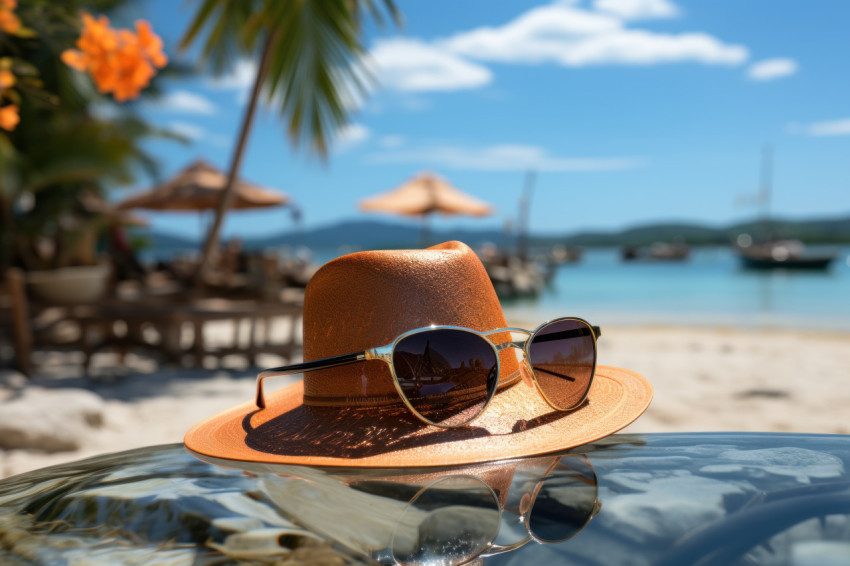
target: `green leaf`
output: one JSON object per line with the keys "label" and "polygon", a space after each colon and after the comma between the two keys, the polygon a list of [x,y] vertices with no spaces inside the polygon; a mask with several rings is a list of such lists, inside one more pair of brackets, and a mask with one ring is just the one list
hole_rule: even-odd
{"label": "green leaf", "polygon": [[202,54],[217,72],[240,56],[256,52],[258,46],[268,41],[272,43],[270,59],[262,84],[266,99],[284,120],[288,137],[295,148],[305,147],[310,152],[326,158],[329,143],[336,131],[347,124],[353,101],[364,95],[370,76],[362,61],[365,51],[361,42],[361,22],[364,12],[381,25],[384,20],[382,15],[385,10],[394,22],[400,22],[400,15],[393,1],[317,0],[203,0],[180,45],[185,48],[197,41],[203,41]]}

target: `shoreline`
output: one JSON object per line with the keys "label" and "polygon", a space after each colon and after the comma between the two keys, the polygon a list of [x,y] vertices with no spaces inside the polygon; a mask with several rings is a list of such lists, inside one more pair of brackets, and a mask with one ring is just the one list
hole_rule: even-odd
{"label": "shoreline", "polygon": [[[598,364],[628,368],[646,376],[654,387],[654,400],[645,414],[621,433],[730,431],[753,432],[850,433],[850,423],[846,423],[846,407],[850,405],[850,388],[846,387],[850,365],[850,331],[769,328],[756,331],[726,326],[714,327],[656,324],[632,325],[603,325]],[[34,392],[28,414],[38,420],[46,409],[38,404],[51,395],[84,389],[100,398],[101,423],[80,429],[78,449],[51,453],[28,450],[0,450],[0,477],[100,454],[151,445],[181,443],[185,433],[193,424],[253,397],[256,369],[247,367],[240,358],[225,358],[226,369],[159,367],[148,357],[129,354],[122,366],[116,354],[104,353],[95,357],[92,377],[81,377],[69,368],[67,354],[51,354],[43,371],[22,389],[13,385],[0,385],[0,408],[28,390]],[[282,363],[276,356],[260,356],[259,364],[268,367]],[[524,327],[533,314],[509,318],[509,324]],[[297,376],[281,378],[272,388],[301,379]]]}

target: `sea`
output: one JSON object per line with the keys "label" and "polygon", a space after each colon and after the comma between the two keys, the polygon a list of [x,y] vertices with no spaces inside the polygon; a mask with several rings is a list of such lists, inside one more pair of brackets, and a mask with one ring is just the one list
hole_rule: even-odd
{"label": "sea", "polygon": [[623,262],[618,249],[587,249],[579,262],[561,266],[551,282],[539,297],[505,302],[504,307],[509,320],[541,321],[558,316],[579,316],[600,325],[651,325],[724,326],[762,329],[768,327],[850,331],[850,248],[831,248],[837,257],[827,271],[798,271],[784,270],[756,271],[744,269],[735,253],[727,247],[693,248],[689,260],[674,262]]}
{"label": "sea", "polygon": [[[808,248],[813,253],[828,251],[837,255],[827,271],[794,271],[786,270],[756,271],[744,269],[735,253],[728,247],[694,247],[688,260],[672,262],[626,262],[621,259],[619,248],[585,248],[580,261],[561,265],[550,282],[537,297],[501,301],[507,319],[534,325],[559,316],[578,316],[599,325],[639,325],[728,327],[761,329],[768,328],[797,328],[809,330],[850,331],[850,247]],[[334,250],[325,250],[315,254],[316,261],[326,261],[338,255]]]}
{"label": "sea", "polygon": [[[744,269],[735,253],[728,247],[694,247],[688,260],[673,262],[624,262],[618,248],[585,248],[579,261],[560,266],[548,285],[538,297],[502,301],[507,319],[532,324],[560,316],[578,316],[600,325],[674,325],[748,328],[761,329],[770,327],[807,330],[850,331],[850,247],[809,248],[811,252],[830,251],[837,256],[827,271],[792,271],[788,270],[754,271]],[[336,249],[296,250],[299,255],[320,264],[353,250]],[[282,255],[297,253],[290,248],[279,249]]]}

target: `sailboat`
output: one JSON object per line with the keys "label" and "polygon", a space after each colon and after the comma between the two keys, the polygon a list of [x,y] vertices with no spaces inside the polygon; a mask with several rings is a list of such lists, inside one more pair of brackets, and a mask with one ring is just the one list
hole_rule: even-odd
{"label": "sailboat", "polygon": [[771,195],[772,153],[768,146],[763,151],[761,178],[760,199],[763,207],[761,215],[762,235],[763,241],[756,243],[749,238],[744,238],[743,244],[740,237],[736,250],[744,268],[759,270],[781,269],[798,270],[826,270],[835,258],[835,253],[814,254],[807,252],[804,244],[800,240],[774,238],[770,231],[769,214],[769,206]]}
{"label": "sailboat", "polygon": [[[528,221],[530,200],[535,184],[536,172],[530,169],[526,175],[523,191],[520,200],[517,245],[517,251],[514,255],[505,249],[500,249],[493,245],[483,247],[479,252],[479,256],[499,297],[504,298],[537,297],[553,276],[558,263],[547,258],[545,265],[536,258],[530,257],[528,247],[529,234]],[[575,252],[570,256],[563,255],[560,263],[578,259],[579,255]]]}

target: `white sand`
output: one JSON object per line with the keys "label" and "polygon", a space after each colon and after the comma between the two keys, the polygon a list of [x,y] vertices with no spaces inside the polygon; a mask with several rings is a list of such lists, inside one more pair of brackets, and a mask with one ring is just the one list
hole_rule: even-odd
{"label": "white sand", "polygon": [[[650,409],[634,424],[625,429],[629,432],[747,431],[850,433],[850,423],[847,416],[850,405],[850,333],[810,333],[793,331],[654,327],[606,327],[600,342],[599,364],[625,367],[644,374],[654,385],[655,397]],[[157,370],[148,358],[130,355],[122,367],[115,356],[103,354],[95,358],[97,378],[56,377],[77,370],[59,363],[50,366],[34,381],[41,385],[86,387],[107,399],[103,426],[87,435],[78,451],[49,454],[19,450],[0,452],[0,477],[107,452],[118,451],[148,445],[181,442],[185,432],[193,423],[253,397],[255,370],[242,366],[224,370],[164,368]],[[270,356],[260,359],[260,364],[277,365],[284,360]],[[0,389],[0,401],[11,393]]]}

